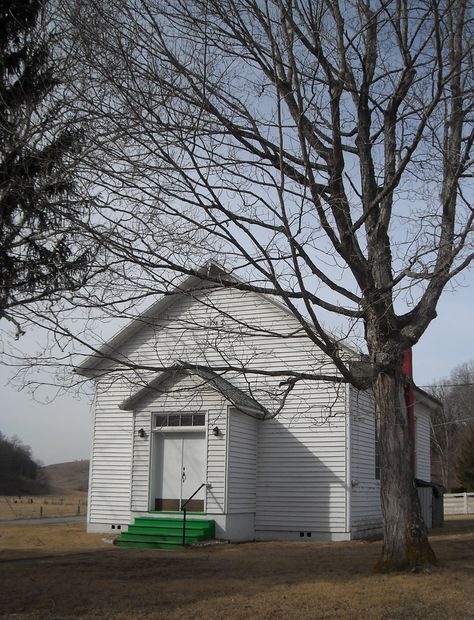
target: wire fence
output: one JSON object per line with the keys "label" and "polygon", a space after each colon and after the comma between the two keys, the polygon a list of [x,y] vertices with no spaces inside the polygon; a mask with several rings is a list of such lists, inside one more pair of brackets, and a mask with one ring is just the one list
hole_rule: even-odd
{"label": "wire fence", "polygon": [[70,495],[28,496],[0,496],[0,520],[10,520],[34,518],[81,516],[87,513],[87,493],[79,493]]}

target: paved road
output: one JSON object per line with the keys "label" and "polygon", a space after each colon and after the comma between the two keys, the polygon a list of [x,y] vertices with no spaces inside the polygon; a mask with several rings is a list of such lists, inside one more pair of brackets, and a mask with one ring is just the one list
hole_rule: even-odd
{"label": "paved road", "polygon": [[57,517],[26,519],[0,520],[0,525],[37,525],[42,524],[44,525],[51,524],[75,523],[86,522],[86,516],[71,516],[69,517]]}

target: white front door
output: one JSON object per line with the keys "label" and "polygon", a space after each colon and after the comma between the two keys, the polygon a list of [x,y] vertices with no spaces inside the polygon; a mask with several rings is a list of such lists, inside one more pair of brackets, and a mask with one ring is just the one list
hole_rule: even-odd
{"label": "white front door", "polygon": [[[155,488],[152,509],[166,511],[175,511],[180,510],[182,505],[197,489],[200,485],[206,482],[206,447],[205,432],[183,432],[157,433],[155,443],[155,457],[153,466],[155,471]],[[204,511],[205,486],[196,495],[187,506],[189,511]]]}

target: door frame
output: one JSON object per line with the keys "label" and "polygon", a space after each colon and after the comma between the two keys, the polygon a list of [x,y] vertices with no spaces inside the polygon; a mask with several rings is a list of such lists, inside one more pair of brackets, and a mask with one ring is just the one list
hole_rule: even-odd
{"label": "door frame", "polygon": [[[164,414],[162,413],[173,414],[177,411],[154,411],[151,415],[151,437],[150,448],[149,471],[148,500],[148,511],[156,514],[160,512],[155,510],[154,506],[156,485],[158,481],[156,469],[154,463],[158,440],[161,435],[170,435],[182,433],[190,433],[203,434],[205,443],[205,459],[204,463],[205,479],[203,482],[207,483],[208,447],[208,435],[207,412],[206,412],[205,422],[204,426],[173,426],[158,428],[154,428],[154,415]],[[207,485],[204,494],[204,507],[203,512],[207,512]],[[169,511],[172,512],[181,513],[180,509],[179,511]],[[183,414],[188,412],[179,412]]]}

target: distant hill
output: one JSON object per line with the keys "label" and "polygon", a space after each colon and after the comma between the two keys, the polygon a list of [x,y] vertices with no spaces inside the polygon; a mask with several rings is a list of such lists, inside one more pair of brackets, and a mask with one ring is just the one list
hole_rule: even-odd
{"label": "distant hill", "polygon": [[20,438],[15,436],[8,438],[0,431],[0,495],[36,494],[48,492],[48,488],[46,483],[43,479],[41,469],[32,456],[31,448],[23,443]]}
{"label": "distant hill", "polygon": [[71,462],[59,463],[42,467],[42,471],[52,493],[68,491],[88,491],[89,460],[80,460]]}

